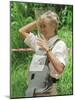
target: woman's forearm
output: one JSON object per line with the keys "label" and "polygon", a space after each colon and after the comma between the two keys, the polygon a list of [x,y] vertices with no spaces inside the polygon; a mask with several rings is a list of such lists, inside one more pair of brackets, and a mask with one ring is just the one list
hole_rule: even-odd
{"label": "woman's forearm", "polygon": [[63,72],[64,68],[64,64],[61,63],[55,56],[52,52],[53,51],[49,51],[48,53],[47,51],[48,58],[49,60],[53,65],[55,69],[59,74]]}
{"label": "woman's forearm", "polygon": [[38,42],[37,42],[39,46],[41,46],[47,53],[48,59],[53,65],[53,66],[58,73],[62,73],[64,69],[64,64],[60,62],[58,58],[54,55],[48,46],[48,43],[44,36],[43,37],[43,34],[41,38],[38,38]]}
{"label": "woman's forearm", "polygon": [[37,27],[36,22],[36,21],[33,22],[28,24],[19,29],[19,31],[24,37],[28,37],[27,36],[29,33],[30,32]]}

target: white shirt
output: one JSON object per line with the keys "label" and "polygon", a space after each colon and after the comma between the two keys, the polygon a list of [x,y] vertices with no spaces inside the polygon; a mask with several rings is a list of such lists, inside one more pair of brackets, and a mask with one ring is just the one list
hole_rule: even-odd
{"label": "white shirt", "polygon": [[[60,62],[64,64],[64,66],[66,66],[68,59],[68,49],[64,41],[60,40],[61,41],[58,41],[55,45],[52,50],[52,53],[57,57]],[[24,42],[35,51],[36,54],[38,52],[38,48],[39,46],[37,44],[37,35],[36,37],[33,33],[29,32],[31,33],[25,38]],[[54,68],[51,62],[49,64],[50,71],[50,75],[55,78],[58,79],[60,76]],[[58,36],[59,35],[57,35],[53,37],[48,40],[48,44],[51,49],[52,47],[54,42],[57,40]]]}

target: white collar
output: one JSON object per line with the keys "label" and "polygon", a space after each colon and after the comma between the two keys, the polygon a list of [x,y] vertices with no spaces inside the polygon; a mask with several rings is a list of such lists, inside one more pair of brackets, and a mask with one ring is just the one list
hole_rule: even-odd
{"label": "white collar", "polygon": [[51,49],[52,48],[55,41],[59,38],[58,35],[56,35],[52,37],[48,40],[48,45]]}

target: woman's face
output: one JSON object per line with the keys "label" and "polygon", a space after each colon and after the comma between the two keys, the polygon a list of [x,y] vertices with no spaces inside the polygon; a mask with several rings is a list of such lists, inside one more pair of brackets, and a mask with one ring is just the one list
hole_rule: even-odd
{"label": "woman's face", "polygon": [[41,19],[40,23],[40,27],[39,27],[42,34],[46,36],[47,35],[52,35],[54,33],[51,31],[54,31],[56,26],[53,20],[49,21],[51,20],[47,18],[42,18],[44,19]]}

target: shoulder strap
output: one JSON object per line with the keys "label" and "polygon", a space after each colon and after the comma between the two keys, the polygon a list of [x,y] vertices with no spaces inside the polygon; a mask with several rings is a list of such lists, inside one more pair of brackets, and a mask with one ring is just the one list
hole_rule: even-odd
{"label": "shoulder strap", "polygon": [[57,42],[61,40],[59,39],[57,39],[54,43],[52,49],[53,49]]}

